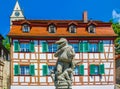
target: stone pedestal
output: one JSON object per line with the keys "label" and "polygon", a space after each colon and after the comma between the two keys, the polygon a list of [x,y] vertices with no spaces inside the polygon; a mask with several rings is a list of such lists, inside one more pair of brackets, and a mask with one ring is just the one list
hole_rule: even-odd
{"label": "stone pedestal", "polygon": [[72,88],[71,84],[68,84],[68,82],[62,81],[58,82],[60,83],[56,83],[56,89],[72,89]]}

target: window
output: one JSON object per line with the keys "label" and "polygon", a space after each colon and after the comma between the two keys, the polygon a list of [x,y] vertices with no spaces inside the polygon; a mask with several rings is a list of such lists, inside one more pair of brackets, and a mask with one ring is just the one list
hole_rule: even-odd
{"label": "window", "polygon": [[96,44],[89,44],[89,50],[90,48],[89,52],[98,52],[98,45]]}
{"label": "window", "polygon": [[25,24],[24,23],[22,30],[23,28],[23,32],[29,32],[30,30],[30,29],[29,25]]}
{"label": "window", "polygon": [[23,52],[30,52],[30,48],[29,45],[30,47],[29,43],[20,43],[20,51]]}
{"label": "window", "polygon": [[42,42],[42,52],[51,52],[52,53],[57,51],[57,44],[49,44],[46,42]]}
{"label": "window", "polygon": [[105,71],[104,64],[97,65],[93,64],[91,64],[90,67],[90,75],[101,75],[105,73]]}
{"label": "window", "polygon": [[56,52],[57,50],[57,44],[49,44],[48,47],[49,52]]}
{"label": "window", "polygon": [[72,33],[76,33],[76,26],[75,25],[71,25],[70,27],[69,25],[69,32]]}
{"label": "window", "polygon": [[56,28],[55,25],[50,25],[49,28],[49,32],[51,33],[55,33],[56,32]]}
{"label": "window", "polygon": [[95,43],[81,42],[79,44],[79,51],[82,52],[104,52],[104,46],[102,41],[98,42],[100,43]]}
{"label": "window", "polygon": [[91,25],[88,27],[88,32],[91,33],[95,33],[95,26]]}
{"label": "window", "polygon": [[19,41],[15,41],[14,44],[14,52],[34,52],[35,51],[34,48],[34,42],[23,43],[17,42]]}
{"label": "window", "polygon": [[20,66],[20,75],[29,75],[29,70],[30,72],[29,66]]}
{"label": "window", "polygon": [[55,67],[56,66],[48,66],[48,75],[52,74],[51,73],[51,71],[54,71]]}
{"label": "window", "polygon": [[79,44],[75,43],[74,44],[70,44],[74,49],[75,52],[79,52]]}
{"label": "window", "polygon": [[35,74],[35,69],[34,65],[23,65],[25,66],[21,65],[14,65],[14,74],[15,76],[22,75],[29,75],[34,76]]}
{"label": "window", "polygon": [[87,42],[80,42],[79,44],[79,48],[80,52],[89,52],[89,43]]}
{"label": "window", "polygon": [[84,65],[78,65],[80,66],[76,66],[74,70],[74,75],[82,75],[83,77],[84,73]]}

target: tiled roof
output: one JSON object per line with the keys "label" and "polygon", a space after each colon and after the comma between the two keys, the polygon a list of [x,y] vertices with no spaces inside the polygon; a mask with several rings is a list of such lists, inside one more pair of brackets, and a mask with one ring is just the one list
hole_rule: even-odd
{"label": "tiled roof", "polygon": [[[97,36],[101,37],[103,36],[108,37],[113,36],[111,37],[116,36],[117,36],[114,32],[112,28],[111,23],[107,23],[99,21],[90,21],[87,23],[83,23],[83,21],[75,20],[22,20],[18,21],[14,21],[11,29],[8,35],[11,36],[28,36],[41,37],[50,36],[54,37],[59,36],[65,37],[63,36],[67,37],[65,36],[78,37],[92,37]],[[26,33],[22,32],[22,24],[25,24],[23,23],[27,23],[29,24],[31,28],[29,33]],[[48,32],[48,28],[49,24],[55,24],[57,28],[56,31],[56,33],[50,33]],[[91,24],[94,24],[96,27],[96,32],[94,33],[90,33],[87,31],[87,27]],[[70,33],[68,30],[68,28],[70,24],[75,24],[77,28],[76,31],[76,33]]]}

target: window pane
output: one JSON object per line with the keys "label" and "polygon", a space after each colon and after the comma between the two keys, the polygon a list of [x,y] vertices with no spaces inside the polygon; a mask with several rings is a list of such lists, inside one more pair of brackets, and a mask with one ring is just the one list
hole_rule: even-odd
{"label": "window pane", "polygon": [[75,75],[79,75],[79,66],[76,66],[74,70]]}
{"label": "window pane", "polygon": [[55,67],[56,66],[48,66],[48,75],[52,74],[51,73],[51,71],[54,71]]}
{"label": "window pane", "polygon": [[79,52],[79,44],[69,44],[74,48],[75,52]]}
{"label": "window pane", "polygon": [[20,66],[20,74],[23,75],[29,75],[29,66]]}
{"label": "window pane", "polygon": [[52,52],[52,44],[49,44],[48,46],[49,52]]}
{"label": "window pane", "polygon": [[53,52],[56,52],[57,50],[57,44],[53,44]]}
{"label": "window pane", "polygon": [[98,45],[96,44],[90,44],[90,48],[89,46],[90,50],[90,52],[98,52]]}

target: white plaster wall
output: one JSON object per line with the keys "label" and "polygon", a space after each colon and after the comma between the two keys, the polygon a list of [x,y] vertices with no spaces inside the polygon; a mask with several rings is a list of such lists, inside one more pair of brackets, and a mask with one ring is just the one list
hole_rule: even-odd
{"label": "white plaster wall", "polygon": [[30,59],[30,55],[31,54],[27,53],[26,52],[25,59]]}
{"label": "white plaster wall", "polygon": [[110,68],[110,63],[104,63],[105,68]]}
{"label": "white plaster wall", "polygon": [[13,80],[13,82],[18,82],[18,77],[14,77]]}
{"label": "white plaster wall", "polygon": [[78,76],[75,76],[75,82],[80,82],[80,80]]}
{"label": "white plaster wall", "polygon": [[95,81],[100,81],[100,76],[95,76]]}
{"label": "white plaster wall", "polygon": [[53,82],[51,77],[48,77],[48,82]]}
{"label": "white plaster wall", "polygon": [[16,59],[18,58],[18,53],[13,53],[13,58],[17,58]]}
{"label": "white plaster wall", "polygon": [[[72,86],[72,89],[114,89],[114,85],[98,85],[100,86],[96,85],[97,86],[90,85],[92,86]],[[11,89],[56,89],[55,86],[11,86]]]}
{"label": "white plaster wall", "polygon": [[112,59],[113,59],[113,53],[109,53],[109,58]]}
{"label": "white plaster wall", "polygon": [[110,52],[113,52],[113,47],[110,47]]}
{"label": "white plaster wall", "polygon": [[35,52],[38,52],[38,47],[35,47]]}
{"label": "white plaster wall", "polygon": [[39,47],[39,51],[42,52],[42,47]]}
{"label": "white plaster wall", "polygon": [[20,82],[24,82],[24,77],[22,76],[20,76]]}
{"label": "white plaster wall", "polygon": [[88,75],[88,70],[84,70],[84,75]]}
{"label": "white plaster wall", "polygon": [[24,59],[24,53],[20,53],[20,59]]}
{"label": "white plaster wall", "polygon": [[87,53],[83,53],[83,59],[88,59],[88,54]]}
{"label": "white plaster wall", "polygon": [[95,59],[99,59],[99,54],[98,53],[94,53],[94,55]]}
{"label": "white plaster wall", "polygon": [[46,59],[46,54],[40,54],[40,59]]}
{"label": "white plaster wall", "polygon": [[104,47],[104,51],[106,52],[109,52],[109,47]]}
{"label": "white plaster wall", "polygon": [[109,79],[109,81],[114,81],[114,80],[113,76],[110,76]]}
{"label": "white plaster wall", "polygon": [[89,59],[93,59],[94,58],[93,53],[89,53]]}
{"label": "white plaster wall", "polygon": [[32,77],[32,82],[35,82],[35,77]]}
{"label": "white plaster wall", "polygon": [[83,76],[83,80],[84,82],[88,82],[88,77],[87,76]]}
{"label": "white plaster wall", "polygon": [[101,59],[105,59],[105,57],[104,53],[100,53],[100,57]]}
{"label": "white plaster wall", "polygon": [[46,82],[46,77],[40,77],[40,82]]}
{"label": "white plaster wall", "polygon": [[36,59],[35,54],[33,52],[31,55],[31,59]]}
{"label": "white plaster wall", "polygon": [[25,77],[25,82],[30,82],[30,77]]}
{"label": "white plaster wall", "polygon": [[79,54],[77,52],[75,55],[75,59],[79,59]]}
{"label": "white plaster wall", "polygon": [[80,54],[80,58],[81,60],[83,56],[81,52]]}
{"label": "white plaster wall", "polygon": [[52,54],[48,54],[48,59],[52,59]]}
{"label": "white plaster wall", "polygon": [[84,68],[88,68],[88,63],[83,63],[84,67]]}

